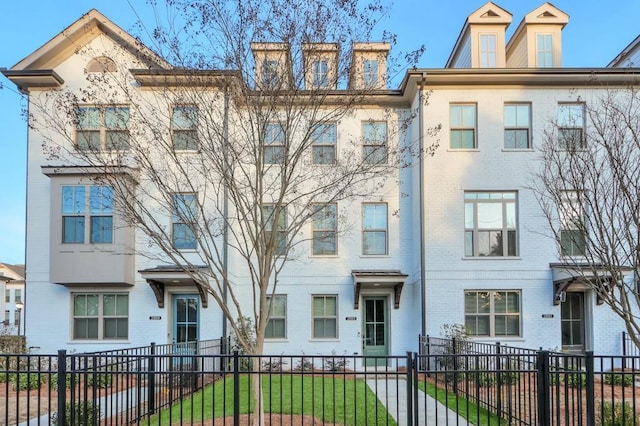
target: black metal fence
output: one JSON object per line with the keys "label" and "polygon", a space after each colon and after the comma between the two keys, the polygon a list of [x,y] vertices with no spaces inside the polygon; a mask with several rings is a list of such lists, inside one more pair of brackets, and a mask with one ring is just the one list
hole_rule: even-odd
{"label": "black metal fence", "polygon": [[[640,425],[640,395],[636,389],[636,379],[640,377],[634,357],[574,355],[434,338],[421,337],[419,353],[408,353],[404,356],[376,357],[330,355],[252,356],[227,353],[228,341],[223,339],[190,345],[154,345],[133,350],[81,354],[33,355],[0,355],[0,424],[7,425],[200,425],[204,424],[227,425],[249,424],[263,411],[266,424],[394,425]],[[260,389],[262,410],[254,404],[254,395]],[[627,360],[632,368],[622,368]]]}

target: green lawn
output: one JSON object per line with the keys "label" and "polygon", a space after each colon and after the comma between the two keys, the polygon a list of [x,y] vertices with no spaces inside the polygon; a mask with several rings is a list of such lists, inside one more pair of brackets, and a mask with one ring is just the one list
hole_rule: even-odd
{"label": "green lawn", "polygon": [[418,381],[418,388],[450,409],[476,426],[491,425],[505,425],[507,421],[494,415],[485,409],[453,393],[437,387],[433,384],[422,381]]}
{"label": "green lawn", "polygon": [[[374,394],[362,379],[347,379],[306,375],[276,374],[263,376],[263,388],[266,413],[301,414],[312,416],[330,423],[350,425],[369,425],[374,424],[395,426],[397,424]],[[159,424],[164,425],[179,424],[182,420],[198,422],[217,417],[229,416],[233,414],[233,377],[228,377],[213,384],[159,413],[162,421],[158,423],[158,415],[151,418],[149,423],[155,425]],[[244,374],[240,379],[240,413],[245,414],[253,411],[250,377]]]}

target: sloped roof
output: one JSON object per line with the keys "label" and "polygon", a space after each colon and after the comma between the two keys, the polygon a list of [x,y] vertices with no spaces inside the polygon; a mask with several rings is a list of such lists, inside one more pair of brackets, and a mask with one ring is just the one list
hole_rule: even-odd
{"label": "sloped roof", "polygon": [[[17,279],[19,280],[24,279],[25,273],[25,265],[21,264],[16,265],[4,263],[0,263],[0,268],[4,268],[13,273],[14,277],[15,276],[20,278],[14,278],[12,279]],[[0,275],[5,275],[1,273],[0,271]]]}

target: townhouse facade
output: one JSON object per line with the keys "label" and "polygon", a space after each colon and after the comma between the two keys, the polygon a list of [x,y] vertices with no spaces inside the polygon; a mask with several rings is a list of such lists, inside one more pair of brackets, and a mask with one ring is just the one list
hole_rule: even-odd
{"label": "townhouse facade", "polygon": [[21,324],[23,321],[23,315],[25,304],[25,270],[24,265],[16,265],[4,263],[0,263],[0,294],[5,294],[0,305],[0,311],[4,311],[4,317],[1,328],[3,334],[8,334],[21,335]]}
{"label": "townhouse facade", "polygon": [[[399,89],[386,88],[386,43],[354,43],[348,87],[326,87],[337,93],[367,88],[373,91],[347,116],[322,128],[309,154],[313,164],[340,156],[346,140],[359,140],[359,154],[376,158],[382,150],[417,144],[420,154],[364,196],[346,199],[325,207],[333,212],[326,221],[310,220],[298,235],[302,240],[297,257],[282,268],[273,300],[264,351],[268,353],[399,355],[416,349],[419,334],[442,336],[444,324],[463,324],[472,339],[526,347],[619,354],[624,324],[565,263],[562,256],[580,256],[580,246],[569,249],[552,237],[531,187],[546,130],[562,119],[572,131],[585,132],[584,105],[608,87],[624,87],[639,71],[633,68],[562,69],[562,32],[569,16],[547,2],[524,17],[508,41],[505,33],[513,16],[491,1],[468,16],[444,68],[407,70]],[[149,256],[149,239],[120,215],[111,188],[94,179],[101,171],[65,163],[69,156],[51,154],[42,128],[31,128],[28,143],[27,257],[29,300],[25,327],[28,345],[43,353],[64,349],[86,351],[217,338],[229,333],[219,305],[182,266],[158,251]],[[33,115],[49,92],[64,90],[82,94],[91,79],[106,73],[125,73],[140,97],[163,90],[170,78],[179,81],[180,73],[94,9],[49,42],[3,74],[29,96]],[[126,143],[126,133],[135,131],[135,110],[117,99],[82,107],[82,116],[61,124],[73,137],[57,141],[70,152],[83,146]],[[280,43],[252,43],[256,83],[281,82],[292,65],[287,46]],[[337,71],[339,44],[320,43],[304,46],[305,86],[326,86]],[[205,107],[176,101],[163,105],[166,130],[180,150],[191,150],[198,124],[192,115]],[[158,210],[157,221],[170,230],[175,250],[192,251],[193,265],[198,264],[198,248],[180,215]],[[239,293],[251,301],[251,277],[240,258],[231,255],[225,267]],[[269,131],[263,158],[276,162],[284,146],[277,128]],[[188,210],[199,194],[180,190],[172,200],[175,210]],[[128,162],[115,172],[129,176],[132,188],[141,188],[145,181]],[[393,120],[416,113],[404,132],[391,132]],[[337,215],[353,225],[348,232],[337,233]],[[225,105],[212,88],[211,109],[221,111]],[[434,156],[422,154],[437,145]]]}

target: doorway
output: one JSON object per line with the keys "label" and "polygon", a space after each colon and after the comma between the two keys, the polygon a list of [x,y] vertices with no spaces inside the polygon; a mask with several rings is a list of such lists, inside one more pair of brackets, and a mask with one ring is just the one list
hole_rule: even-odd
{"label": "doorway", "polygon": [[585,308],[584,304],[585,298],[583,292],[567,292],[565,301],[561,305],[561,323],[562,345],[562,351],[571,352],[583,353],[585,349]]}
{"label": "doorway", "polygon": [[[385,357],[389,354],[388,333],[387,297],[363,297],[364,312],[363,321],[363,356],[372,358],[366,358],[365,365],[370,366],[384,366],[387,362]],[[375,357],[384,357],[377,359]]]}

